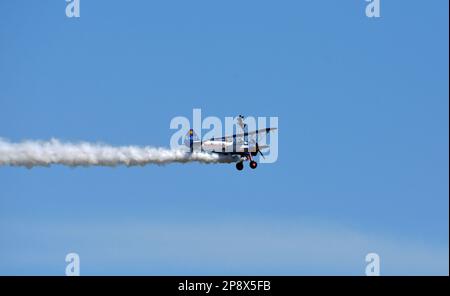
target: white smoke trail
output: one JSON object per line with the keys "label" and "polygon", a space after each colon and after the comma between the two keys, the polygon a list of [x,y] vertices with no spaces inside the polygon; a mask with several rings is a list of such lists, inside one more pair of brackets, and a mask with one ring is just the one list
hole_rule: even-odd
{"label": "white smoke trail", "polygon": [[85,142],[77,143],[65,143],[55,139],[48,141],[26,141],[18,143],[14,143],[0,138],[0,166],[8,165],[11,166],[24,166],[30,168],[36,166],[49,166],[53,164],[57,164],[71,166],[115,166],[119,165],[132,166],[141,166],[149,164],[159,164],[196,162],[207,163],[228,163],[236,161],[234,157],[202,152],[195,152],[191,153],[183,150],[172,150],[163,148],[131,146],[121,146],[117,147],[101,144],[94,144]]}

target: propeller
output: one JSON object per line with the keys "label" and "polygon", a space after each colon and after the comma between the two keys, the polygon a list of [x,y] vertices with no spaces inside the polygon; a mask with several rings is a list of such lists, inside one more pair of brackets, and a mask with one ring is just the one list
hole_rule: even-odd
{"label": "propeller", "polygon": [[259,146],[257,142],[256,143],[256,151],[260,153],[259,154],[263,157],[264,160],[265,158],[265,157],[259,148]]}

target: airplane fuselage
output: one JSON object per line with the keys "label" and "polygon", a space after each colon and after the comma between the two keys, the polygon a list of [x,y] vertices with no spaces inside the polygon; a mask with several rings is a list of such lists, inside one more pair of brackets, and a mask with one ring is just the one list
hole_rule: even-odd
{"label": "airplane fuselage", "polygon": [[255,146],[249,145],[246,143],[235,143],[232,141],[210,140],[204,141],[193,141],[193,151],[198,150],[207,152],[228,153],[242,154],[247,153],[251,153],[255,155],[257,151]]}

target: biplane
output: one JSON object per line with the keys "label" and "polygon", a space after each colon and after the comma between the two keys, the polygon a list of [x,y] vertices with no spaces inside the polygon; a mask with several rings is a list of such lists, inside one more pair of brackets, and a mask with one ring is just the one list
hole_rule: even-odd
{"label": "biplane", "polygon": [[272,127],[256,130],[249,132],[247,130],[247,126],[244,122],[244,116],[238,115],[237,122],[244,132],[222,137],[212,138],[205,140],[199,139],[197,135],[193,129],[190,129],[186,135],[184,142],[185,146],[189,147],[191,152],[198,151],[221,154],[222,155],[237,156],[236,169],[241,171],[244,167],[243,162],[248,160],[250,168],[256,169],[258,165],[254,158],[259,153],[264,159],[264,156],[261,150],[269,148],[269,145],[260,145],[258,142],[260,135],[266,135],[277,129]]}

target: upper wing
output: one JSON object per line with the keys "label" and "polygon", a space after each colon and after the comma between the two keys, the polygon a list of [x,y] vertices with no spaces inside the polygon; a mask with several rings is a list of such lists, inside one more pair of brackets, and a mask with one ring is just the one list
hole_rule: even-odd
{"label": "upper wing", "polygon": [[243,138],[245,135],[250,136],[262,134],[267,134],[271,132],[272,131],[277,130],[277,128],[264,128],[266,129],[261,129],[246,133],[241,133],[223,137],[221,138],[212,138],[209,140],[220,140],[225,141],[238,138]]}

